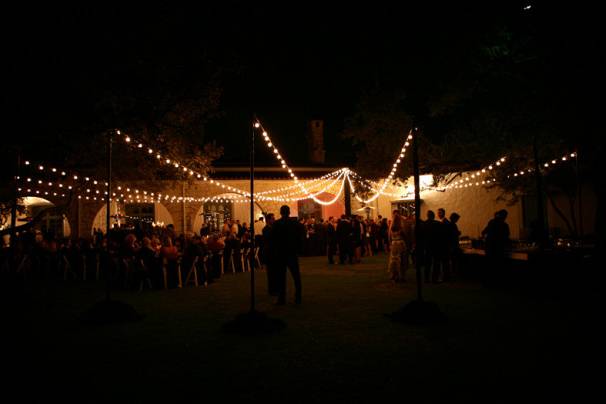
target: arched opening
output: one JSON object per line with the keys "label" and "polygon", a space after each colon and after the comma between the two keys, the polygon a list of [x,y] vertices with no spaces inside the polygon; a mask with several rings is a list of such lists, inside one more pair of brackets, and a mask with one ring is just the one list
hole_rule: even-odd
{"label": "arched opening", "polygon": [[[323,205],[316,202],[312,199],[306,199],[297,201],[298,217],[307,219],[310,218],[319,219],[321,218],[325,220],[332,216],[336,218],[341,216],[346,211],[343,203],[340,199],[329,205]],[[330,201],[334,199],[336,195],[325,192],[317,196],[318,199],[322,201]]]}
{"label": "arched opening", "polygon": [[[165,226],[174,223],[172,216],[164,205],[160,203],[124,203],[110,202],[110,223],[112,227],[122,227],[131,228],[137,226],[144,228],[152,227],[156,225]],[[107,227],[106,220],[106,205],[103,205],[96,214],[91,227],[91,233],[96,229],[101,229],[104,233]]]}
{"label": "arched opening", "polygon": [[[203,225],[207,224],[211,232],[220,230],[226,220],[238,220],[242,223],[250,223],[250,204],[239,202],[235,203],[230,201],[230,199],[239,199],[242,197],[238,194],[230,193],[226,193],[215,196],[216,201],[207,201],[199,208],[193,221],[193,231],[198,234]],[[254,217],[257,219],[263,215],[262,209],[255,201]]]}
{"label": "arched opening", "polygon": [[[71,237],[71,227],[65,214],[59,213],[50,208],[57,206],[52,202],[43,198],[31,196],[22,197],[23,204],[25,208],[23,212],[17,215],[16,224],[16,228],[31,222],[35,218],[37,218],[37,222],[34,226],[35,229],[48,236],[59,238]],[[11,219],[9,214],[7,223],[10,227]]]}

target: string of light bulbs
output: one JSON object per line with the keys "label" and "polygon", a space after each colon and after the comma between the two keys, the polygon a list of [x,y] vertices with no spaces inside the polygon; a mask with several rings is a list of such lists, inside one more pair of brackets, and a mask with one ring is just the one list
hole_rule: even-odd
{"label": "string of light bulbs", "polygon": [[[312,179],[305,181],[306,185],[310,186],[310,187],[325,183],[329,181],[336,176],[338,176],[344,169],[340,169],[335,171],[334,171],[317,178]],[[277,188],[259,192],[255,192],[255,196],[260,195],[264,195],[276,193],[281,192],[286,192],[296,188],[299,188],[298,184],[293,184],[293,185]]]}
{"label": "string of light bulbs", "polygon": [[[400,193],[395,192],[391,192],[381,191],[376,187],[380,188],[382,184],[378,182],[363,178],[356,172],[352,170],[350,170],[350,175],[356,179],[361,182],[365,182],[367,184],[371,191],[375,192],[375,193],[379,192],[382,194],[381,195],[393,197],[399,197]],[[353,188],[353,183],[352,186]],[[392,184],[387,184],[390,185]]]}
{"label": "string of light bulbs", "polygon": [[[410,142],[413,138],[412,131],[411,129],[402,147],[398,156],[392,166],[392,169],[386,179],[384,179],[380,187],[374,195],[369,198],[365,200],[358,195],[355,196],[358,201],[365,204],[369,203],[375,200],[384,193],[385,189],[389,183],[394,177],[398,167],[401,162],[405,157],[407,148],[410,144]],[[356,193],[353,187],[353,183],[349,180],[350,185],[352,188],[352,192]]]}
{"label": "string of light bulbs", "polygon": [[[98,181],[93,178],[83,176],[73,173],[68,175],[66,171],[48,167],[43,164],[33,164],[30,160],[25,160],[24,165],[26,166],[35,167],[36,171],[42,172],[47,171],[54,173],[59,173],[64,179],[72,178],[74,181],[81,180],[85,182],[86,189],[82,188],[82,192],[88,194],[107,195],[107,190],[99,190],[89,184],[98,185],[107,184],[106,182]],[[155,196],[159,199],[164,198],[172,201],[176,200],[180,201],[183,200],[193,202],[203,201],[204,198],[200,198],[188,196],[164,195],[161,193],[155,193],[151,191],[137,189],[122,185],[118,185],[116,188],[119,192],[124,190],[128,193],[134,192],[136,194]],[[26,185],[33,184],[43,185],[51,187],[58,187],[63,189],[74,190],[74,186],[58,182],[36,179],[28,176],[24,178]],[[121,193],[112,192],[112,196],[121,199],[137,199],[129,195],[125,195]],[[16,178],[21,181],[21,176]],[[19,190],[24,190],[22,186]]]}
{"label": "string of light bulbs", "polygon": [[[313,193],[308,190],[303,182],[300,181],[288,164],[272,141],[267,131],[262,125],[258,119],[253,124],[253,128],[262,130],[262,135],[268,148],[273,152],[274,156],[280,164],[283,169],[288,172],[289,175],[295,183],[302,191],[306,198],[310,198],[319,204],[325,206],[333,204],[339,198],[334,198],[329,201],[324,201],[320,199]],[[343,191],[346,177],[349,169],[345,168],[343,170],[345,174],[342,180],[342,185],[339,194]]]}
{"label": "string of light bulbs", "polygon": [[281,155],[269,136],[269,134],[262,125],[259,120],[258,120],[253,123],[253,127],[256,129],[261,129],[263,137],[265,141],[268,148],[273,151],[275,157],[278,161],[283,169],[287,171],[297,186],[301,189],[306,196],[308,196],[316,202],[325,205],[324,201],[321,200],[314,196],[306,189],[305,185],[299,182],[297,177]]}
{"label": "string of light bulbs", "polygon": [[[118,200],[131,201],[139,200],[146,201],[154,200],[158,202],[204,202],[216,200],[216,197],[200,197],[169,195],[131,188],[124,185],[119,185],[115,188],[119,191],[125,191],[127,194],[119,192],[112,192],[112,196]],[[55,168],[51,168],[43,164],[34,164],[27,159],[24,164],[31,167],[35,167],[37,171],[46,172],[59,173],[65,179],[81,180],[86,182],[86,188],[82,188],[82,195],[77,195],[79,199],[90,200],[97,200],[97,196],[107,195],[107,191],[97,189],[90,184],[102,185],[102,182],[98,181],[93,178],[81,176],[77,174],[69,175],[65,172]],[[56,187],[69,190],[75,190],[74,186],[62,183],[28,177],[22,179],[27,183],[20,187],[18,191],[23,191],[25,187],[29,186],[30,192],[32,184],[37,184],[40,186]],[[221,201],[231,201],[235,203],[242,203],[249,202],[249,199],[221,197]],[[319,185],[332,180],[332,176],[343,171],[341,169],[323,176],[324,180]],[[303,199],[301,198],[294,198],[272,197],[271,200],[289,201]],[[52,192],[40,191],[39,194],[47,195],[58,194]],[[317,193],[323,192],[332,185],[331,184],[321,190]],[[16,178],[20,180],[21,176]],[[94,195],[91,199],[90,195]]]}
{"label": "string of light bulbs", "polygon": [[480,183],[479,178],[483,175],[489,173],[498,167],[500,167],[507,161],[507,157],[505,156],[500,158],[494,162],[483,168],[479,170],[474,172],[470,175],[462,176],[462,178],[449,184],[444,187],[444,190],[450,188],[465,188],[476,185],[484,185],[491,182],[495,182],[497,180],[493,178],[492,181],[488,180],[482,180]]}
{"label": "string of light bulbs", "polygon": [[[471,176],[467,176],[443,188],[445,189],[452,188],[462,189],[460,188],[467,188],[475,186],[487,185],[496,182],[496,178],[479,181],[479,177],[483,174],[487,173],[495,168],[495,166],[501,166],[506,161],[506,157],[503,157],[495,163],[479,171],[474,172]],[[539,165],[542,170],[553,167],[557,164],[568,161],[578,156],[576,152],[571,153],[567,153],[559,158],[550,160],[544,163]],[[527,168],[507,175],[506,179],[511,179],[523,176],[534,172],[534,168]]]}
{"label": "string of light bulbs", "polygon": [[160,163],[164,161],[168,165],[172,165],[174,168],[204,181],[208,181],[212,185],[246,196],[250,197],[250,193],[246,191],[225,184],[217,180],[211,179],[195,170],[194,170],[179,162],[162,155],[159,151],[147,146],[141,141],[139,141],[127,134],[123,134],[120,130],[116,130],[116,134],[123,137],[126,144],[132,145],[136,144],[135,148],[146,152],[147,155],[155,155],[156,160]]}
{"label": "string of light bulbs", "polygon": [[[176,161],[163,157],[157,150],[155,153],[156,160],[160,162],[164,161],[167,164],[173,165],[177,169],[182,169],[184,173],[189,173],[189,175],[208,182],[213,185],[241,195],[250,198],[251,193],[223,183],[217,180],[211,179],[188,167]],[[130,145],[136,145],[136,148],[147,152],[148,155],[154,155],[154,149],[146,146],[141,141],[137,141],[127,134],[123,134],[118,130],[116,133],[123,136],[126,143]],[[255,198],[260,200],[269,201],[277,201],[288,202],[288,199],[281,196],[264,196],[267,194],[280,192],[278,188],[277,190],[269,190],[262,193],[255,193]],[[327,175],[334,175],[338,172],[328,173]]]}

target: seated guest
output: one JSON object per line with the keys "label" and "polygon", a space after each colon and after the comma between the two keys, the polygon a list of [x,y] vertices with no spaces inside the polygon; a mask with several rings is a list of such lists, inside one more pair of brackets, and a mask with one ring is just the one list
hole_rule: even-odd
{"label": "seated guest", "polygon": [[160,289],[163,287],[162,272],[162,263],[158,253],[153,249],[151,240],[147,237],[144,237],[142,241],[143,245],[139,251],[138,256],[142,264],[142,270],[144,273],[139,275],[151,278],[152,286],[156,289]]}
{"label": "seated guest", "polygon": [[225,244],[223,239],[218,234],[214,234],[208,237],[207,244],[207,248],[211,255],[210,260],[208,272],[209,277],[209,281],[212,281],[214,279],[220,278],[221,274],[221,253],[225,248]]}
{"label": "seated guest", "polygon": [[162,259],[166,262],[167,280],[167,288],[174,288],[178,286],[178,275],[177,271],[178,265],[178,249],[174,246],[170,237],[165,237],[163,241],[163,245],[161,249],[161,255]]}

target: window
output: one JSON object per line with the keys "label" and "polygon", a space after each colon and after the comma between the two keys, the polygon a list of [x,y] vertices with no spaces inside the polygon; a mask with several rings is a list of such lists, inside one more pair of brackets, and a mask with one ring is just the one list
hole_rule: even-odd
{"label": "window", "polygon": [[127,226],[132,226],[136,223],[147,223],[152,224],[155,220],[155,211],[153,203],[136,203],[134,204],[126,204],[124,211],[125,218],[125,222]]}
{"label": "window", "polygon": [[209,225],[210,232],[221,231],[223,227],[224,222],[232,219],[233,215],[233,202],[208,202],[204,204],[203,213],[202,212],[204,223]]}
{"label": "window", "polygon": [[310,199],[300,200],[297,203],[298,211],[298,215],[299,219],[304,218],[306,219],[311,218],[319,219],[322,218],[322,209],[321,205]]}
{"label": "window", "polygon": [[398,210],[402,215],[409,216],[414,215],[415,211],[415,204],[414,200],[407,200],[405,201],[393,201],[391,204],[391,210],[390,215],[394,210]]}

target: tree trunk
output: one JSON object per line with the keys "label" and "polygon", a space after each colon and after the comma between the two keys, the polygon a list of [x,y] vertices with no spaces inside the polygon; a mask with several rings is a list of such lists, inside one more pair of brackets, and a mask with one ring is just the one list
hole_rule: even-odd
{"label": "tree trunk", "polygon": [[559,208],[556,204],[551,193],[547,192],[546,193],[547,197],[555,211],[562,219],[564,222],[568,230],[571,235],[574,235],[574,230],[569,220]]}
{"label": "tree trunk", "polygon": [[578,237],[579,232],[578,231],[577,219],[576,217],[575,206],[576,198],[573,196],[568,195],[569,208],[570,214],[571,219],[574,232],[573,235],[575,238]]}

